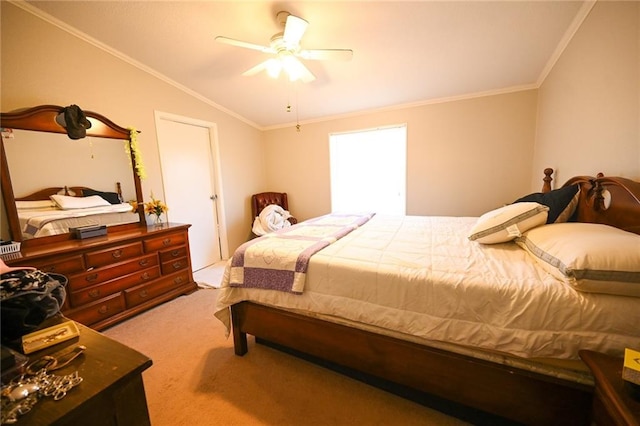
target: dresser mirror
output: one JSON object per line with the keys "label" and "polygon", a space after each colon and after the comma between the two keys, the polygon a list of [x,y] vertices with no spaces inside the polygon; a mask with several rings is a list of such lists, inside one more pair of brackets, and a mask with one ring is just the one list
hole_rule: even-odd
{"label": "dresser mirror", "polygon": [[[63,126],[59,124],[64,107],[52,105],[44,105],[37,107],[0,114],[1,126],[3,130],[0,156],[2,177],[2,198],[5,216],[0,224],[3,237],[8,236],[14,241],[21,241],[25,244],[45,244],[50,240],[58,241],[71,238],[68,227],[105,225],[109,228],[146,225],[142,204],[143,200],[139,176],[135,172],[135,156],[131,155],[129,130],[118,126],[102,115],[88,111],[83,111],[91,125],[86,131],[86,138],[71,139]],[[128,201],[138,201],[137,211],[131,211]]]}

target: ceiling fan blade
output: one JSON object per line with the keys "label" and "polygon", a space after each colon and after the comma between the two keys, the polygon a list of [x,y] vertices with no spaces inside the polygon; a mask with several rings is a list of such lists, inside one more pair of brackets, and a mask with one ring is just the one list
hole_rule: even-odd
{"label": "ceiling fan blade", "polygon": [[298,53],[297,56],[310,60],[331,60],[348,61],[352,59],[353,55],[353,51],[349,49],[313,49],[311,50],[303,50]]}
{"label": "ceiling fan blade", "polygon": [[251,76],[255,75],[264,70],[267,68],[267,62],[269,61],[265,61],[251,68],[243,73],[241,74],[244,76]]}
{"label": "ceiling fan blade", "polygon": [[308,23],[307,21],[301,18],[297,17],[293,15],[288,15],[286,21],[283,37],[284,42],[290,45],[299,45],[301,39],[306,30]]}
{"label": "ceiling fan blade", "polygon": [[312,72],[305,66],[301,63],[300,63],[302,67],[302,74],[300,78],[304,83],[308,83],[314,81],[316,78]]}
{"label": "ceiling fan blade", "polygon": [[271,58],[253,67],[246,71],[241,75],[246,76],[252,76],[257,74],[265,70],[272,78],[276,78],[279,76],[282,69],[282,65],[280,61],[274,58]]}
{"label": "ceiling fan blade", "polygon": [[226,37],[220,36],[216,36],[215,40],[222,43],[234,46],[256,50],[260,51],[264,53],[275,53],[275,51],[270,47],[255,44]]}

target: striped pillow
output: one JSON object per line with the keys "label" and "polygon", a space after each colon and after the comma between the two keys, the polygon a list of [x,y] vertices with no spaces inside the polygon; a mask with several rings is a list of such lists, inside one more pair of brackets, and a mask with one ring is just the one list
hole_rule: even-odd
{"label": "striped pillow", "polygon": [[530,254],[549,273],[580,291],[640,297],[640,235],[618,229],[607,225],[587,223],[556,223],[532,229],[516,239],[516,243]]}
{"label": "striped pillow", "polygon": [[526,231],[535,227],[545,224],[547,218],[549,207],[533,202],[523,202],[505,206],[486,213],[481,216],[473,227],[469,236],[469,240],[478,242],[484,244],[493,244],[511,241]]}

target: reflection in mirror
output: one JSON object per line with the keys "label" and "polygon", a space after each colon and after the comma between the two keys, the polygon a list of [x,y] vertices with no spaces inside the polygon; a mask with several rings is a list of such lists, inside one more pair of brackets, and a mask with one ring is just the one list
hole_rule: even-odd
{"label": "reflection in mirror", "polygon": [[[15,199],[19,200],[45,188],[54,187],[87,187],[103,193],[120,193],[122,201],[136,200],[136,195],[130,161],[124,146],[125,141],[88,136],[79,140],[71,140],[66,134],[31,131],[15,129],[3,138],[4,146]],[[104,224],[108,225],[138,222],[138,214],[128,210],[126,205],[87,209],[83,207],[74,213],[69,210],[62,210],[58,207],[45,208],[43,204],[18,202],[18,213],[23,240],[68,232],[69,227]],[[38,198],[48,199],[46,195]],[[102,211],[100,215],[87,213],[96,213]]]}
{"label": "reflection in mirror", "polygon": [[116,191],[115,181],[121,183],[124,200],[135,199],[135,190],[131,175],[130,161],[124,147],[125,141],[92,137],[90,136],[80,140],[71,140],[66,135],[22,130],[13,130],[13,137],[4,140],[6,154],[13,185],[14,196],[18,198],[49,186],[85,186],[104,191]]}
{"label": "reflection in mirror", "polygon": [[[136,167],[136,158],[128,149],[131,130],[117,125],[101,114],[84,110],[90,125],[86,129],[86,137],[72,140],[67,134],[67,129],[55,119],[68,109],[55,105],[42,105],[0,114],[0,125],[3,129],[0,147],[0,175],[2,198],[0,229],[2,240],[22,241],[24,246],[38,246],[72,239],[68,228],[87,225],[107,225],[108,232],[135,229],[146,224],[140,178],[134,171]],[[132,213],[128,200],[137,200],[137,213]],[[40,225],[46,225],[47,229],[39,232]],[[62,220],[58,217],[50,218],[49,213],[56,216],[63,216]],[[94,214],[96,209],[105,211]]]}

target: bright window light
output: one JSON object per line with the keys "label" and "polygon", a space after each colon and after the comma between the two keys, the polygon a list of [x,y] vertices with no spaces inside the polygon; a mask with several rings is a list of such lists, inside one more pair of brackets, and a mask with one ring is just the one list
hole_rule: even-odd
{"label": "bright window light", "polygon": [[382,214],[406,215],[406,125],[397,126],[359,131],[355,132],[330,134],[331,203],[333,212],[374,212]]}

